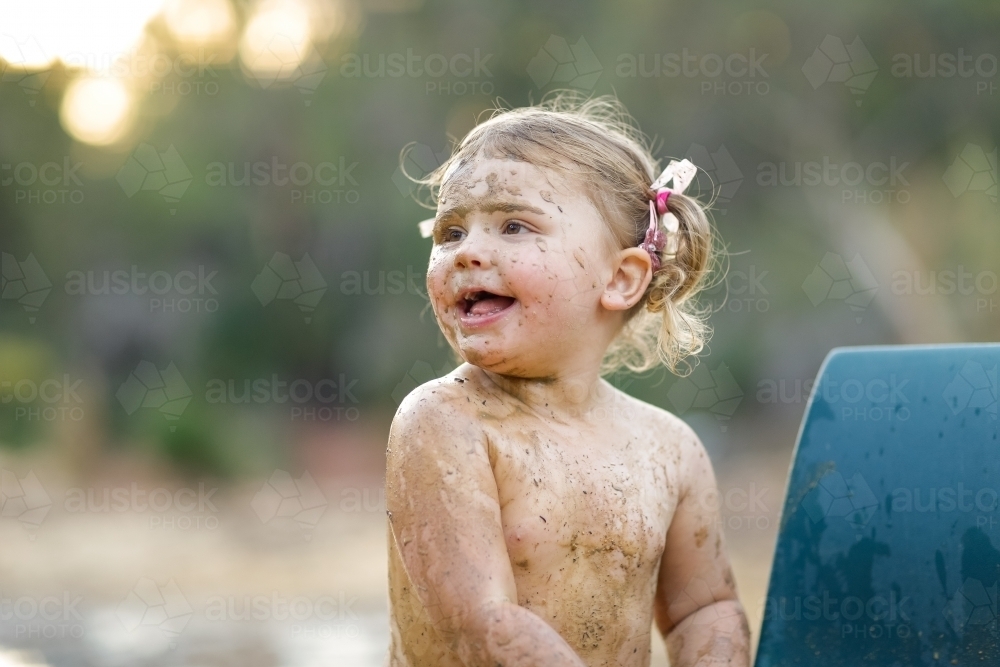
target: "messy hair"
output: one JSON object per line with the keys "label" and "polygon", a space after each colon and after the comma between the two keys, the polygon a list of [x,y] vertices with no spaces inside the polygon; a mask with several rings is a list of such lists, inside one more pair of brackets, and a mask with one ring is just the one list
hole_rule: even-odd
{"label": "messy hair", "polygon": [[[553,91],[536,105],[508,110],[497,105],[488,119],[475,127],[455,146],[450,157],[423,178],[411,178],[431,193],[426,205],[435,208],[443,185],[462,167],[478,156],[514,159],[567,174],[584,185],[584,191],[607,225],[612,244],[621,250],[642,243],[649,225],[649,203],[657,195],[649,188],[661,170],[648,141],[620,102],[613,96],[585,97],[572,91]],[[704,205],[692,196],[673,192],[668,201],[668,209],[679,221],[678,241],[675,254],[660,254],[660,264],[642,298],[627,314],[625,324],[604,355],[601,371],[605,375],[625,368],[639,373],[663,363],[671,372],[686,376],[692,368],[686,359],[702,351],[712,333],[707,320],[712,308],[696,301],[717,264],[714,233]],[[412,145],[403,150],[403,164]]]}

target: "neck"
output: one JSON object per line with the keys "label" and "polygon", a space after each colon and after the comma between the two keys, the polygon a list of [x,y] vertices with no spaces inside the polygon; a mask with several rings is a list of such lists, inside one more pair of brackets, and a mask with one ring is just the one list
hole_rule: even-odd
{"label": "neck", "polygon": [[585,369],[578,369],[553,376],[528,378],[501,374],[486,370],[480,369],[488,378],[504,392],[539,412],[548,413],[564,411],[579,415],[584,413],[609,398],[601,388],[602,381],[596,365]]}

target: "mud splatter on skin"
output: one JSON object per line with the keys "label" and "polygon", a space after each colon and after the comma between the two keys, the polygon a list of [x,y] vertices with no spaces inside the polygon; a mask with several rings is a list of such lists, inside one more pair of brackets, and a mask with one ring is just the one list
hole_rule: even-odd
{"label": "mud splatter on skin", "polygon": [[708,536],[708,530],[706,526],[701,526],[694,534],[695,544],[697,548],[701,548],[706,540]]}
{"label": "mud splatter on skin", "polygon": [[485,178],[488,188],[487,196],[494,196],[498,190],[498,186],[499,176],[496,172],[492,172],[487,174]]}
{"label": "mud splatter on skin", "polygon": [[[425,394],[435,401],[428,419],[472,424],[488,444],[511,571],[516,581],[518,604],[537,615],[558,632],[589,665],[608,664],[641,667],[648,658],[654,594],[660,558],[673,510],[677,505],[677,437],[647,405],[642,418],[582,422],[549,419],[499,389],[478,369],[465,365]],[[393,645],[391,665],[458,667],[461,663],[433,627],[397,555],[391,560]],[[608,386],[608,401],[626,401],[629,408],[642,405]],[[433,513],[416,513],[424,523],[436,521]],[[390,504],[396,524],[401,510]],[[452,512],[462,512],[461,504],[451,504]]]}
{"label": "mud splatter on skin", "polygon": [[[446,608],[442,589],[450,589],[453,600],[474,599],[481,581],[514,581],[502,594],[555,630],[587,664],[644,667],[648,662],[654,599],[667,599],[673,589],[656,595],[673,568],[660,566],[677,503],[704,459],[677,418],[628,397],[607,384],[608,400],[625,402],[597,415],[593,404],[573,413],[563,405],[531,403],[529,392],[503,388],[480,369],[465,364],[448,376],[418,388],[422,423],[464,426],[458,441],[451,436],[436,439],[475,460],[477,483],[469,493],[461,456],[452,456],[446,470],[435,465],[441,457],[412,455],[404,459],[405,444],[394,445],[387,473],[387,510],[392,511],[390,610],[392,634],[391,667],[459,667],[462,663],[452,651],[463,631],[451,621],[464,613],[457,608],[435,627],[430,619]],[[545,271],[544,283],[521,302],[539,310],[555,307],[568,290],[558,291],[559,285],[576,286],[576,294],[584,293],[593,276],[579,276],[601,265],[580,234],[520,244],[521,254],[503,251],[498,271],[514,276]],[[518,169],[491,164],[461,173],[447,188],[449,207],[479,207],[523,185],[533,205],[550,213],[554,202],[551,190],[536,190],[541,181],[517,181]],[[548,373],[491,340],[462,351],[474,364],[477,360],[505,375],[531,377]],[[717,535],[706,528],[700,540],[690,535],[698,523],[678,522],[669,551],[689,563],[711,563],[711,550],[694,551]],[[583,229],[588,219],[574,216],[563,223],[573,230]],[[531,328],[531,311],[525,310],[515,325]],[[488,496],[496,515],[483,512],[487,503],[474,492]],[[457,332],[444,331],[449,343],[456,347]],[[431,267],[448,265],[447,250],[435,251],[445,258]],[[491,532],[488,542],[468,537]],[[454,306],[441,302],[435,315]],[[666,584],[679,590],[686,582]]]}

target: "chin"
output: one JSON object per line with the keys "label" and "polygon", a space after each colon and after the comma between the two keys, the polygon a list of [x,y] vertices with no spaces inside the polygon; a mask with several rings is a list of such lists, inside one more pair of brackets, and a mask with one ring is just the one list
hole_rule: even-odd
{"label": "chin", "polygon": [[467,345],[459,348],[460,355],[466,362],[485,370],[504,376],[524,378],[536,378],[545,376],[548,369],[542,368],[540,364],[535,363],[526,355],[509,348],[499,349],[493,347],[485,348],[475,345]]}
{"label": "chin", "polygon": [[509,366],[513,356],[507,349],[467,342],[459,347],[460,356],[469,363],[484,369],[500,373],[502,368]]}

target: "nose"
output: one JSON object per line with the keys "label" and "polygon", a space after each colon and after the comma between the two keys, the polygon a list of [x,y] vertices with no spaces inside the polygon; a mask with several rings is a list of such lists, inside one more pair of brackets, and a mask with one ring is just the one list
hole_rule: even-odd
{"label": "nose", "polygon": [[461,242],[455,257],[455,266],[462,268],[486,268],[494,264],[494,257],[495,249],[491,235],[487,231],[475,226]]}

